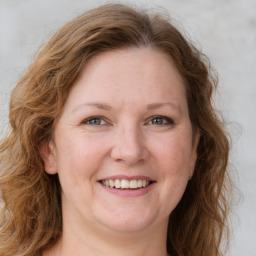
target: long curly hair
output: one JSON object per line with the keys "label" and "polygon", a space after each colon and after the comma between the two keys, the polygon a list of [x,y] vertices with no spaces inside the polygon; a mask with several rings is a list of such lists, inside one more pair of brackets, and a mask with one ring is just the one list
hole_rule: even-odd
{"label": "long curly hair", "polygon": [[172,24],[171,20],[167,15],[137,9],[126,5],[116,4],[109,4],[97,8],[85,13],[68,23],[57,32],[37,55],[25,74],[14,89],[11,96],[9,117],[10,125],[10,131],[1,139],[0,150],[0,196],[2,203],[0,219],[0,256],[32,256],[41,255],[44,250],[54,245],[62,235],[62,220],[60,186],[57,175],[48,175],[44,169],[44,164],[40,154],[40,149],[43,144],[51,139],[56,121],[60,115],[66,100],[73,85],[88,59],[103,52],[122,48],[137,47],[141,48],[146,47],[158,49],[171,57],[182,77],[186,91],[190,119],[194,130],[199,128],[201,136],[198,147],[198,157],[193,175],[179,204],[170,215],[167,240],[167,250],[173,256],[218,256],[223,255],[221,250],[223,238],[227,236],[227,219],[229,207],[229,195],[231,183],[227,170],[229,151],[229,139],[226,132],[225,123],[213,106],[212,95],[217,85],[217,77],[205,55],[199,50]]}

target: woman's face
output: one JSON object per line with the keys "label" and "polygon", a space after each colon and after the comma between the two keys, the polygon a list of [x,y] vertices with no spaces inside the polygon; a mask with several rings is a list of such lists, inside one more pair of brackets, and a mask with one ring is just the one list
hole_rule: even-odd
{"label": "woman's face", "polygon": [[53,140],[42,148],[46,171],[51,174],[58,173],[62,191],[63,220],[64,224],[78,228],[85,227],[100,231],[101,229],[128,232],[146,230],[166,229],[169,216],[180,200],[186,187],[188,180],[192,176],[196,159],[196,147],[199,135],[195,135],[196,143],[192,144],[192,129],[190,121],[183,82],[172,61],[167,55],[159,51],[148,48],[140,49],[133,48],[106,52],[92,58],[87,64],[72,88],[62,114],[56,125]]}

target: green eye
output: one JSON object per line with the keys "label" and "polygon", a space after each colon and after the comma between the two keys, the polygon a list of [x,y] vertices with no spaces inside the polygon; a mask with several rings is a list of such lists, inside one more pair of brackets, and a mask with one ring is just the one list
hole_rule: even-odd
{"label": "green eye", "polygon": [[170,118],[163,116],[155,116],[157,117],[153,117],[150,122],[150,124],[155,125],[167,125],[174,124],[173,120]]}
{"label": "green eye", "polygon": [[106,123],[102,118],[98,117],[92,117],[94,118],[90,118],[84,121],[85,124],[90,125],[96,125],[94,126],[101,125],[105,125]]}
{"label": "green eye", "polygon": [[157,117],[157,118],[152,119],[152,124],[157,125],[163,125],[165,122],[166,121],[162,118]]}

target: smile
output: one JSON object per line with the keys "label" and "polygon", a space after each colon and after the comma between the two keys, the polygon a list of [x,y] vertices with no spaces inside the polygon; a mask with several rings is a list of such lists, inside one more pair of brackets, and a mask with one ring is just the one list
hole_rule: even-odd
{"label": "smile", "polygon": [[99,182],[105,186],[112,188],[121,189],[132,189],[145,188],[149,186],[152,182],[148,180],[144,180],[138,179],[139,180],[134,179],[130,180],[122,179],[108,179],[106,180],[102,180]]}

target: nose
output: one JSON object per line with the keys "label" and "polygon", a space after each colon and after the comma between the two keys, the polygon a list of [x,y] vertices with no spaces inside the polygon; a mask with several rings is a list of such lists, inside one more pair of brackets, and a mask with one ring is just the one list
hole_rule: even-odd
{"label": "nose", "polygon": [[111,156],[113,160],[118,162],[122,162],[128,165],[135,165],[143,162],[148,158],[149,154],[148,150],[144,144],[144,140],[142,134],[142,133],[138,127],[127,127],[123,128],[120,128],[116,134],[115,139],[113,142],[113,147],[111,151]]}

